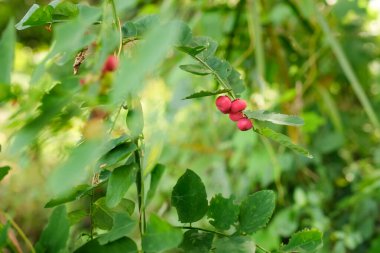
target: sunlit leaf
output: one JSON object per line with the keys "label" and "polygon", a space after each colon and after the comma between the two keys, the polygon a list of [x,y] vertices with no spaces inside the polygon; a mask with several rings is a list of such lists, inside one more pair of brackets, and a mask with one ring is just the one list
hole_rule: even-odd
{"label": "sunlit leaf", "polygon": [[288,244],[285,245],[281,247],[281,252],[287,253],[294,252],[303,252],[305,253],[310,252],[314,252],[318,249],[323,246],[322,237],[322,233],[317,230],[305,230],[296,233],[292,235],[288,243]]}
{"label": "sunlit leaf", "polygon": [[185,99],[191,99],[204,97],[208,96],[212,96],[229,92],[231,90],[225,89],[221,89],[223,90],[211,91],[200,91],[192,94],[184,98]]}
{"label": "sunlit leaf", "polygon": [[[13,68],[15,48],[16,39],[16,35],[14,27],[14,21],[15,20],[11,19],[2,34],[0,40],[0,76],[0,84],[4,84],[9,85],[11,82],[11,73]],[[1,90],[0,95],[0,101],[3,96]],[[1,86],[0,88],[3,89]]]}
{"label": "sunlit leaf", "polygon": [[304,121],[300,118],[296,116],[276,113],[267,112],[263,110],[251,111],[246,110],[248,111],[244,111],[244,112],[248,118],[254,119],[262,121],[267,121],[271,122],[275,124],[284,125],[296,126],[300,126],[304,124]]}

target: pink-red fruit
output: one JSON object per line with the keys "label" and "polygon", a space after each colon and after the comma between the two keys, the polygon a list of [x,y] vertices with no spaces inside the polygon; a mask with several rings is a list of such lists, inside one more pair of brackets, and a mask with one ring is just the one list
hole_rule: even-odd
{"label": "pink-red fruit", "polygon": [[229,114],[229,118],[233,121],[237,121],[243,118],[244,118],[244,116],[242,112],[239,112],[235,113],[231,113]]}
{"label": "pink-red fruit", "polygon": [[245,131],[250,130],[253,126],[252,121],[247,118],[243,118],[239,120],[238,119],[237,124],[238,128],[242,131]]}
{"label": "pink-red fruit", "polygon": [[112,55],[110,55],[105,62],[102,70],[103,73],[107,72],[111,72],[116,70],[118,66],[118,58],[116,56]]}
{"label": "pink-red fruit", "polygon": [[230,111],[233,113],[240,112],[244,110],[246,108],[247,104],[245,100],[241,99],[235,99],[233,102],[232,100],[231,107]]}
{"label": "pink-red fruit", "polygon": [[230,112],[231,106],[231,99],[227,96],[219,96],[216,100],[216,106],[222,113],[226,114]]}

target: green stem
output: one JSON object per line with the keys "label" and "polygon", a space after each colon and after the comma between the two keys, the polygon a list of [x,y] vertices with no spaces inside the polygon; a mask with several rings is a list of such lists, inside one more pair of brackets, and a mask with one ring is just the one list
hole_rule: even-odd
{"label": "green stem", "polygon": [[257,244],[256,243],[256,247],[260,249],[262,251],[266,253],[272,253],[261,246]]}
{"label": "green stem", "polygon": [[[146,224],[145,218],[145,214],[144,191],[145,193],[144,186],[144,181],[142,168],[141,153],[140,154],[141,150],[140,147],[135,153],[135,157],[136,163],[138,167],[136,178],[136,182],[138,197],[139,217],[139,226],[140,236],[142,237],[144,233]],[[138,140],[134,143],[138,146]]]}
{"label": "green stem", "polygon": [[117,56],[120,56],[120,54],[122,50],[123,43],[123,39],[122,35],[121,28],[120,20],[117,14],[116,6],[114,0],[110,0],[110,1],[112,7],[112,11],[114,19],[115,24],[119,33],[119,47],[118,51]]}
{"label": "green stem", "polygon": [[369,119],[374,126],[378,129],[380,128],[380,124],[376,114],[365,92],[362,87],[345,54],[342,48],[339,43],[335,37],[323,15],[321,14],[316,5],[314,5],[317,20],[329,42],[330,46],[338,61],[342,69],[353,89],[355,93],[363,107]]}
{"label": "green stem", "polygon": [[18,233],[25,242],[28,247],[29,248],[31,253],[36,253],[36,252],[33,245],[30,240],[29,240],[24,232],[12,218],[6,213],[0,210],[0,214],[1,212],[9,221],[13,227]]}
{"label": "green stem", "polygon": [[176,228],[186,229],[193,230],[198,230],[206,232],[212,233],[225,237],[229,237],[229,235],[215,231],[201,228],[197,227],[187,226],[176,226]]}

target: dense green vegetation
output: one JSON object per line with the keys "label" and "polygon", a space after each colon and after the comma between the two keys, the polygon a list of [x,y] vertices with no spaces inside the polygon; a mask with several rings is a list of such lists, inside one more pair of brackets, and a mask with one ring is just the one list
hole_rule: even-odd
{"label": "dense green vegetation", "polygon": [[[171,252],[356,252],[380,253],[379,201],[380,185],[380,45],[380,10],[376,0],[342,0],[332,1],[302,0],[122,1],[38,1],[38,6],[26,1],[0,1],[0,158],[0,248],[5,252],[116,252]],[[214,106],[219,94],[248,101],[245,116],[253,121],[253,131],[242,131]],[[116,62],[104,67],[111,54]]]}

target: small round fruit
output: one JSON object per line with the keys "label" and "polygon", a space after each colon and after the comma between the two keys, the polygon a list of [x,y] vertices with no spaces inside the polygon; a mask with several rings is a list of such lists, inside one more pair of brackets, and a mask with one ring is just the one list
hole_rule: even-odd
{"label": "small round fruit", "polygon": [[110,55],[105,62],[102,70],[103,73],[107,72],[111,72],[116,70],[118,66],[118,58],[116,56],[112,55]]}
{"label": "small round fruit", "polygon": [[243,118],[239,120],[238,119],[237,124],[238,128],[242,131],[245,131],[250,130],[253,126],[252,121],[247,118]]}
{"label": "small round fruit", "polygon": [[219,96],[216,100],[215,105],[216,103],[216,107],[223,113],[226,114],[230,112],[231,104],[231,99],[227,96]]}
{"label": "small round fruit", "polygon": [[244,118],[244,116],[242,112],[239,112],[235,113],[231,113],[229,114],[229,118],[233,121],[237,121],[243,118]]}
{"label": "small round fruit", "polygon": [[246,107],[247,105],[246,101],[242,99],[234,99],[236,100],[232,101],[231,106],[231,112],[234,113],[243,111]]}

